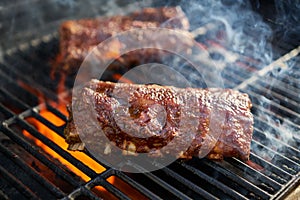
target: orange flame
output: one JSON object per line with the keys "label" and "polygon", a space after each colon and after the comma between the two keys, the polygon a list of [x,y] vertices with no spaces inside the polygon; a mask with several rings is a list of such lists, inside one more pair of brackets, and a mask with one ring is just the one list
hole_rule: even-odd
{"label": "orange flame", "polygon": [[[36,119],[31,117],[26,119],[28,122],[36,127],[38,131],[48,138],[50,140],[54,142],[63,149],[66,150],[73,156],[88,166],[92,169],[97,173],[103,172],[106,169],[94,160],[82,152],[76,151],[68,151],[68,145],[62,137],[42,123]],[[66,160],[53,150],[39,140],[35,138],[29,133],[25,130],[23,134],[28,138],[34,141],[34,143],[42,149],[52,157],[60,161],[63,165],[67,166],[70,170],[80,177],[85,181],[89,181],[91,177],[89,177]],[[65,122],[46,109],[42,109],[40,112],[40,115],[58,127],[64,125]],[[59,105],[58,108],[63,114],[67,115],[67,111],[64,105]]]}
{"label": "orange flame", "polygon": [[129,79],[126,78],[121,75],[122,74],[115,73],[114,75],[113,73],[113,78],[118,81],[122,83],[128,83],[130,84],[135,83]]}

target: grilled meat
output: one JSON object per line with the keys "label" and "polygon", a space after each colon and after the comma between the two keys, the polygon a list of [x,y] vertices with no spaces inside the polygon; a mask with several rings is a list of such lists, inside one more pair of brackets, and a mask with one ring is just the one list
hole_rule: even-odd
{"label": "grilled meat", "polygon": [[[140,153],[159,152],[162,148],[170,143],[183,130],[182,140],[178,144],[174,144],[168,148],[168,152],[162,152],[161,155],[168,154],[172,154],[172,150],[175,152],[179,152],[177,148],[192,138],[185,152],[180,152],[180,154],[175,156],[182,158],[190,158],[193,156],[200,156],[204,154],[211,159],[221,159],[224,157],[235,157],[245,160],[249,159],[250,150],[253,128],[253,117],[250,111],[251,106],[251,102],[247,94],[242,93],[229,89],[215,89],[177,88],[169,86],[147,85],[143,85],[120,83],[104,82],[96,80],[92,80],[82,91],[77,97],[82,98],[81,100],[73,99],[73,106],[79,114],[82,110],[94,109],[96,114],[97,122],[96,126],[100,127],[108,139],[113,142],[126,153]],[[76,150],[82,150],[83,146],[74,124],[71,111],[69,121],[65,130],[66,141],[70,144],[70,149]],[[97,133],[93,133],[94,128],[87,125],[85,129],[92,132],[84,141],[94,140],[93,139]],[[92,116],[86,116],[75,123],[88,124]],[[127,114],[123,111],[128,108]]]}
{"label": "grilled meat", "polygon": [[[189,30],[189,25],[188,21],[182,10],[178,7],[170,7],[168,8],[147,8],[130,14],[126,16],[116,16],[91,19],[72,20],[66,21],[62,24],[59,31],[60,37],[60,50],[58,62],[55,66],[56,70],[62,70],[68,74],[76,73],[78,69],[90,50],[91,50],[102,41],[123,31],[126,31],[135,28],[153,28],[162,27],[176,29]],[[132,63],[141,62],[141,55],[134,53],[127,56],[129,64]]]}

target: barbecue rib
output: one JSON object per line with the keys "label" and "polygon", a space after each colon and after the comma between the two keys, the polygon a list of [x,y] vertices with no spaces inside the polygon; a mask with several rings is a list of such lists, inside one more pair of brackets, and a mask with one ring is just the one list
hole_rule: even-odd
{"label": "barbecue rib", "polygon": [[[248,95],[240,92],[229,89],[215,89],[177,88],[169,86],[145,85],[105,82],[96,80],[92,80],[84,88],[78,97],[84,101],[73,100],[73,109],[75,105],[77,111],[89,109],[92,104],[97,116],[97,126],[101,128],[109,140],[114,142],[116,146],[124,150],[125,153],[145,153],[158,150],[168,144],[178,134],[181,125],[182,127],[189,130],[183,138],[192,136],[192,141],[187,150],[179,155],[174,155],[183,158],[188,158],[201,155],[208,150],[207,157],[211,159],[221,159],[224,157],[236,157],[242,160],[249,159],[250,150],[253,128],[253,117],[250,111],[252,105]],[[83,145],[75,128],[74,121],[71,114],[65,130],[66,140],[71,150],[82,150]],[[129,98],[127,106],[129,115],[124,114],[124,109],[121,105],[127,98],[125,94],[129,94]],[[91,118],[90,116],[86,116],[78,123],[88,124]],[[184,112],[183,105],[187,105],[190,109]],[[177,145],[176,144],[170,148],[177,151]],[[144,137],[138,137],[134,132],[138,132]],[[92,140],[96,133],[92,133],[90,140]],[[143,131],[137,129],[137,127],[144,127]],[[198,123],[190,124],[196,119]],[[85,129],[93,130],[92,126]],[[181,142],[187,141],[184,138]],[[184,120],[183,125],[180,120]]]}
{"label": "barbecue rib", "polygon": [[[188,30],[189,28],[189,23],[183,11],[178,7],[169,7],[167,8],[144,8],[143,10],[132,13],[126,16],[116,16],[91,19],[72,20],[66,21],[60,26],[59,34],[60,36],[60,47],[58,59],[58,63],[54,66],[56,71],[63,71],[68,74],[76,73],[80,65],[88,54],[88,52],[101,42],[110,37],[115,35],[120,32],[129,30],[135,28],[153,28],[162,27],[166,28]],[[141,62],[141,56],[137,54],[132,54],[126,57],[130,57],[128,62]]]}

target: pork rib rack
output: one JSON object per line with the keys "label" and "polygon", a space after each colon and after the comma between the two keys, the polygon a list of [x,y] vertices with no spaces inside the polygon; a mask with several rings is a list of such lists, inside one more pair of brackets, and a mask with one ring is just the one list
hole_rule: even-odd
{"label": "pork rib rack", "polygon": [[[72,74],[76,73],[81,64],[90,51],[101,42],[123,31],[127,31],[136,28],[156,28],[160,27],[165,28],[187,30],[189,29],[189,22],[183,11],[178,7],[166,7],[162,8],[145,8],[140,11],[137,11],[124,16],[119,15],[107,17],[102,17],[91,19],[69,20],[62,23],[59,30],[60,40],[58,62],[55,66],[55,71],[64,72],[68,74]],[[133,54],[129,56],[129,62],[140,62],[140,55]]]}
{"label": "pork rib rack", "polygon": [[[177,148],[190,138],[192,138],[186,150],[181,152],[176,156],[182,158],[190,158],[194,156],[203,156],[204,152],[209,159],[222,159],[225,157],[236,157],[242,160],[248,160],[250,152],[250,145],[252,137],[253,127],[253,117],[250,111],[252,104],[247,94],[237,91],[229,89],[221,89],[211,88],[207,89],[191,88],[176,88],[171,86],[145,85],[105,82],[92,79],[76,97],[82,100],[73,99],[73,105],[78,111],[92,108],[97,118],[96,126],[100,127],[107,138],[115,144],[118,148],[123,149],[125,153],[129,154],[155,152],[158,152],[178,135],[181,134],[182,140],[178,144],[174,144],[168,148],[168,152],[163,152],[159,155],[170,154],[173,152],[179,152]],[[70,149],[77,150],[82,150],[83,146],[74,124],[71,111],[69,121],[65,130],[66,141],[70,144]],[[87,125],[92,116],[84,116],[78,122]],[[97,133],[91,133],[89,139],[92,140]],[[93,131],[93,127],[86,127],[86,129]],[[134,135],[137,133],[141,135]]]}

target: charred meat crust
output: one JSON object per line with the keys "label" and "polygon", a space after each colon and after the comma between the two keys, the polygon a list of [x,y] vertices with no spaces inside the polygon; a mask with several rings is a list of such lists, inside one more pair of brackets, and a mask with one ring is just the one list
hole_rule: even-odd
{"label": "charred meat crust", "polygon": [[[158,150],[170,142],[179,131],[180,125],[191,131],[185,133],[187,137],[193,137],[192,141],[187,150],[176,156],[182,158],[190,158],[194,156],[199,156],[205,153],[209,159],[222,159],[225,157],[236,157],[242,160],[248,160],[250,153],[250,144],[252,139],[253,125],[253,117],[250,111],[252,105],[248,95],[240,92],[229,89],[215,89],[177,88],[169,86],[147,85],[142,85],[119,83],[104,82],[96,80],[92,80],[83,90],[81,97],[89,100],[95,103],[95,110],[97,114],[97,126],[101,127],[108,138],[112,141],[120,148],[128,151],[129,145],[131,153],[138,153],[149,152],[153,150]],[[120,91],[130,93],[129,102],[129,106],[130,120],[117,119],[113,114],[116,110],[119,99],[115,97],[114,93],[120,93]],[[70,112],[70,118],[67,124],[65,131],[66,140],[71,150],[82,150],[83,146],[76,130],[72,116],[72,112]],[[148,127],[148,131],[142,132],[146,138],[140,138],[129,134],[119,126],[124,127],[133,121],[141,127],[151,123],[151,120],[156,120],[156,118],[161,118],[155,122],[156,127]],[[187,112],[183,113],[182,105],[192,106]],[[189,124],[192,118],[198,120],[196,124]],[[181,124],[181,118],[185,119],[186,124]],[[166,113],[160,111],[160,105]],[[176,150],[176,145],[170,148]],[[159,123],[165,119],[165,123]],[[153,105],[159,105],[157,108]]]}

